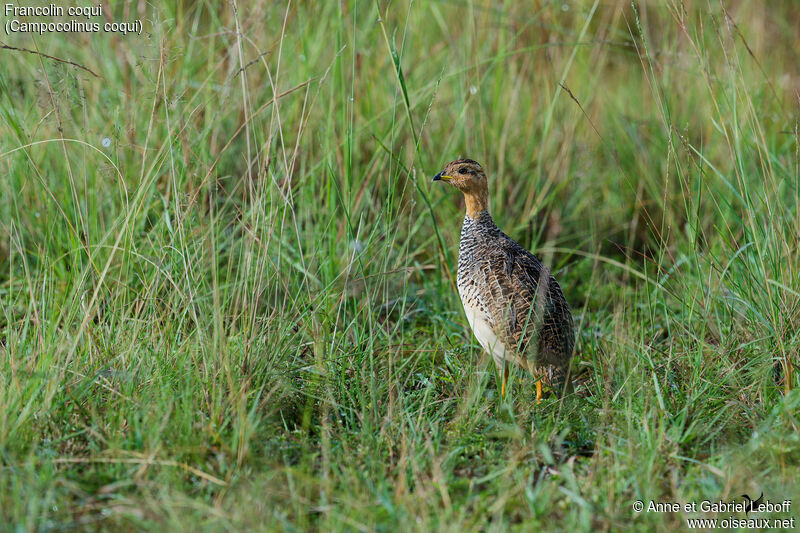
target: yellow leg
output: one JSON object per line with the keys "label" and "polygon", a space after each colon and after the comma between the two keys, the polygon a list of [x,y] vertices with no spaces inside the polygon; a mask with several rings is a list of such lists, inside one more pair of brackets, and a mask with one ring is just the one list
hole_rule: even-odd
{"label": "yellow leg", "polygon": [[508,378],[509,372],[508,368],[505,364],[504,366],[503,379],[502,378],[501,397],[505,398],[506,389],[506,385]]}
{"label": "yellow leg", "polygon": [[536,384],[536,401],[537,405],[539,404],[542,398],[542,385],[541,378]]}

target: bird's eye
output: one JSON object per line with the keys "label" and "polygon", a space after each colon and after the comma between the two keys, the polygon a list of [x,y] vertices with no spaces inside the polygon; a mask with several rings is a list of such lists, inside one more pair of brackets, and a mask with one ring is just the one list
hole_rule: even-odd
{"label": "bird's eye", "polygon": [[460,169],[460,173],[464,174],[475,175],[475,171],[467,167]]}

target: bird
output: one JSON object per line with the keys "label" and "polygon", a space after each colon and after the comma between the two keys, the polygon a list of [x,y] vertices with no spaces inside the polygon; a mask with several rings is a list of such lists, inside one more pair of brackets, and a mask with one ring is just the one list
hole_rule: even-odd
{"label": "bird", "polygon": [[471,329],[481,346],[493,359],[502,378],[501,397],[505,399],[510,363],[532,373],[536,378],[536,404],[543,399],[542,381],[558,392],[570,388],[569,369],[575,342],[575,331],[573,317],[560,285],[539,259],[498,228],[489,212],[489,196],[488,181],[483,167],[473,159],[461,158],[449,163],[432,178],[434,182],[444,182],[464,193],[466,212],[461,229],[456,286]]}

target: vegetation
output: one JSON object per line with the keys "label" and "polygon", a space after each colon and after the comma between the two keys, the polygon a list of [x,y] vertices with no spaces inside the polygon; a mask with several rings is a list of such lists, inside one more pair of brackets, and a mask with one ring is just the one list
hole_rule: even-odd
{"label": "vegetation", "polygon": [[[633,502],[741,501],[741,494],[800,505],[799,353],[800,347],[800,134],[798,126],[797,12],[789,2],[538,2],[268,2],[115,2],[106,20],[144,23],[142,35],[103,32],[6,35],[0,55],[0,522],[8,530],[358,530],[399,531],[683,529],[691,517],[745,518],[743,513],[633,512]],[[552,266],[573,309],[579,333],[574,364],[576,394],[535,405],[531,377],[515,374],[507,402],[499,398],[496,371],[469,331],[453,281],[463,206],[456,194],[429,182],[443,165],[461,154],[483,162],[490,177],[492,213],[501,228]]]}

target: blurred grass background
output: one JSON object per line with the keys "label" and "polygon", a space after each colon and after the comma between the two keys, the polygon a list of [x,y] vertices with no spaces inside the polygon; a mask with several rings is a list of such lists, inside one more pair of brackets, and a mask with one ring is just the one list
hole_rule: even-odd
{"label": "blurred grass background", "polygon": [[[633,513],[632,502],[731,501],[744,493],[776,501],[800,497],[797,352],[800,347],[800,229],[798,163],[799,16],[793,2],[719,2],[269,2],[176,2],[174,6],[125,1],[103,6],[106,21],[144,21],[143,35],[102,34],[4,35],[0,55],[0,520],[3,529],[200,530],[675,530],[695,514]],[[492,213],[501,228],[552,266],[574,311],[579,334],[573,368],[580,383],[575,396],[534,405],[531,379],[516,375],[508,403],[499,401],[494,367],[469,332],[453,282],[464,201],[429,178],[459,154],[480,160],[489,171]]]}

